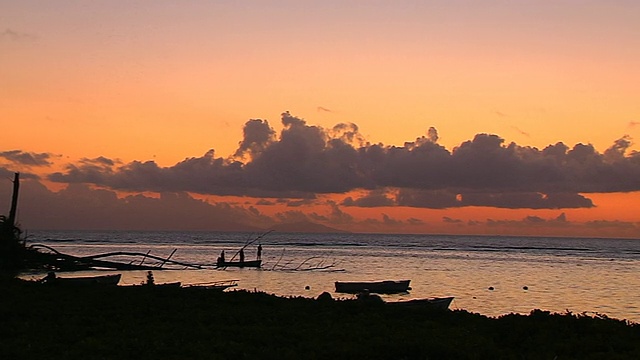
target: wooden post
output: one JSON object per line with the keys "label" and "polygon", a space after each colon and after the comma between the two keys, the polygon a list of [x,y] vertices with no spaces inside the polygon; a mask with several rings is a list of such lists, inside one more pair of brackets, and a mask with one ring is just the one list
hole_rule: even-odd
{"label": "wooden post", "polygon": [[13,187],[13,192],[10,213],[9,212],[8,222],[9,228],[12,229],[15,225],[15,221],[18,201],[19,189],[19,174],[17,171],[14,176]]}

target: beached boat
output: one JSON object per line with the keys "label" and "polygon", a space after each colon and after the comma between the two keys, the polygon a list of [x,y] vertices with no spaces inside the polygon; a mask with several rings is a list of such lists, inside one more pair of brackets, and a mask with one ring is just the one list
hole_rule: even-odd
{"label": "beached boat", "polygon": [[455,297],[443,297],[441,298],[435,298],[415,299],[404,301],[388,302],[387,304],[391,306],[401,307],[405,307],[426,308],[436,310],[447,310]]}
{"label": "beached boat", "polygon": [[362,282],[335,282],[336,293],[349,293],[354,294],[366,292],[371,293],[390,294],[406,292],[411,289],[409,288],[410,280],[401,280],[397,281],[389,280],[384,281]]}
{"label": "beached boat", "polygon": [[229,288],[238,286],[237,282],[240,280],[222,280],[220,281],[210,282],[206,283],[202,283],[192,284],[185,287],[188,288],[203,289],[212,290],[216,290],[223,291]]}
{"label": "beached boat", "polygon": [[151,286],[166,288],[180,288],[182,284],[181,282],[170,282],[169,283],[165,283],[155,284]]}
{"label": "beached boat", "polygon": [[59,277],[54,274],[56,273],[50,273],[39,281],[42,283],[47,284],[70,286],[116,286],[119,282],[121,278],[121,274],[106,275],[83,277]]}
{"label": "beached boat", "polygon": [[216,264],[217,268],[230,267],[235,267],[246,268],[244,267],[260,268],[261,266],[261,260],[241,261],[221,261],[219,260]]}

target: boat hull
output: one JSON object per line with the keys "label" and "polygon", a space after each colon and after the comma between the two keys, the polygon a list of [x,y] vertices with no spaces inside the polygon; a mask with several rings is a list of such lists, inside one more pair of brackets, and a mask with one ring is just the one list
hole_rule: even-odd
{"label": "boat hull", "polygon": [[436,310],[447,310],[455,297],[444,297],[442,298],[412,299],[414,300],[391,302],[386,304],[396,307],[424,308]]}
{"label": "boat hull", "polygon": [[218,261],[216,265],[218,268],[225,267],[236,267],[243,268],[247,267],[254,268],[260,268],[261,266],[261,260],[254,260],[250,261],[242,261],[244,262],[234,261],[226,262]]}
{"label": "boat hull", "polygon": [[362,293],[367,293],[390,294],[408,292],[409,288],[410,280],[402,280],[398,281],[386,280],[387,281],[364,282],[335,282],[336,293],[349,293],[353,294]]}
{"label": "boat hull", "polygon": [[52,278],[48,277],[41,281],[45,284],[49,284],[59,286],[72,286],[76,287],[91,286],[117,286],[121,278],[121,274],[116,274],[112,275],[106,275],[86,277],[58,277]]}
{"label": "boat hull", "polygon": [[219,291],[223,291],[229,288],[236,287],[239,280],[221,280],[223,281],[218,281],[207,283],[203,283],[195,284],[187,286],[187,288],[198,289],[214,290]]}

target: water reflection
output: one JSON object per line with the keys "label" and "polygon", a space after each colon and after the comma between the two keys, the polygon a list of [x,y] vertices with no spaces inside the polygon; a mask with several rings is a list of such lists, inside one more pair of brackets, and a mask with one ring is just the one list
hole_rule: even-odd
{"label": "water reflection", "polygon": [[[190,284],[230,279],[240,279],[238,288],[264,291],[281,295],[315,297],[325,291],[334,292],[334,281],[352,281],[398,279],[411,279],[412,290],[408,294],[384,295],[385,300],[396,300],[439,296],[456,296],[451,308],[458,308],[493,316],[513,312],[526,313],[536,308],[558,312],[596,312],[640,322],[640,293],[628,290],[640,288],[640,242],[631,240],[589,239],[514,238],[382,235],[324,235],[274,234],[263,242],[263,270],[248,269],[155,271],[154,276],[157,283],[179,281]],[[46,243],[65,253],[85,255],[114,251],[150,252],[157,256],[168,256],[176,248],[173,260],[192,263],[213,264],[222,249],[231,253],[247,242],[249,234],[220,233],[100,232],[84,233],[42,233],[33,236],[31,241]],[[288,264],[289,270],[311,258],[334,265],[326,271],[276,271],[274,265]],[[122,284],[139,284],[146,279],[146,271],[123,272]],[[255,249],[246,250],[248,260],[255,258]]]}

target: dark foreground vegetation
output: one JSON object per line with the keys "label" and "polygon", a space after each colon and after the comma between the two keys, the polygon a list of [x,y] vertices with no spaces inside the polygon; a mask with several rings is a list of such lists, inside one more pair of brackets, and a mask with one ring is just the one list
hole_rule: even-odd
{"label": "dark foreground vegetation", "polygon": [[508,315],[496,319],[463,311],[430,311],[425,309],[388,307],[377,301],[342,301],[276,297],[272,295],[242,291],[224,292],[197,289],[150,287],[63,288],[16,280],[3,280],[0,284],[0,354],[5,359],[309,359],[640,359],[640,326],[619,320],[571,314],[552,314],[535,310],[529,315]]}

